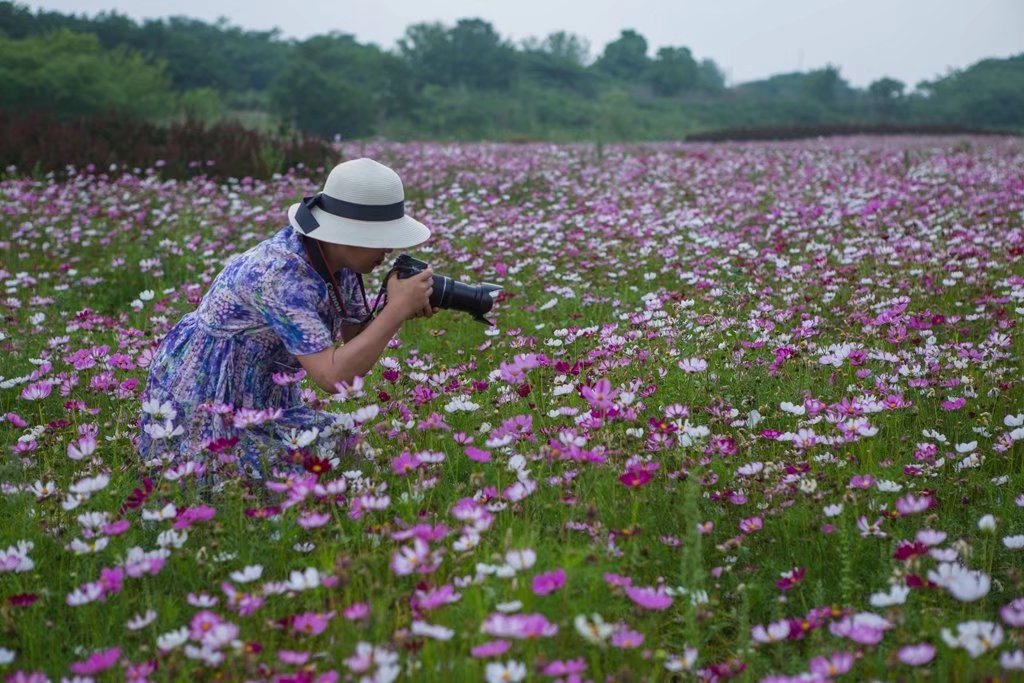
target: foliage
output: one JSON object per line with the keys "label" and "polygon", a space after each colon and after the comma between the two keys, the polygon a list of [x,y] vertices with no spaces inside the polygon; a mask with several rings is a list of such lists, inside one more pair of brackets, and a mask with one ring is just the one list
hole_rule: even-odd
{"label": "foliage", "polygon": [[[288,126],[326,137],[366,138],[508,139],[677,139],[692,131],[764,126],[869,125],[948,125],[1024,132],[1024,56],[986,61],[912,88],[891,77],[880,78],[864,89],[852,87],[835,66],[772,76],[758,81],[727,85],[724,71],[713,59],[693,54],[687,46],[665,46],[649,56],[647,39],[635,30],[626,28],[591,61],[591,46],[579,36],[563,30],[512,45],[489,22],[473,17],[451,23],[429,22],[410,25],[394,51],[359,43],[353,36],[330,31],[301,41],[283,40],[277,31],[248,32],[221,20],[213,24],[183,17],[137,22],[114,12],[90,17],[38,11],[0,0],[0,32],[9,41],[44,40],[56,30],[95,34],[107,61],[78,80],[57,68],[8,57],[10,87],[2,100],[22,109],[48,107],[58,116],[86,114],[106,108],[95,103],[112,99],[132,105],[139,117],[158,121],[189,116],[212,122],[231,117],[266,131]],[[153,74],[162,69],[174,97],[159,105],[128,95],[143,87],[141,73]],[[61,101],[47,102],[33,87],[41,70],[47,78],[63,73]],[[96,84],[111,82],[109,64],[119,64],[113,71],[131,73],[121,94]],[[101,60],[94,42],[70,63]]]}
{"label": "foliage", "polygon": [[94,35],[73,33],[67,30],[59,30],[52,33],[20,39],[13,39],[0,35],[0,110],[21,111],[44,108],[56,117],[65,118],[77,115],[88,115],[114,109],[139,118],[157,118],[166,114],[172,98],[162,66],[149,63],[139,54],[121,47],[105,51]]}
{"label": "foliage", "polygon": [[301,165],[310,168],[322,167],[330,161],[331,151],[321,140],[303,135],[269,136],[244,127],[236,122],[221,122],[210,125],[190,119],[162,127],[114,113],[66,121],[55,121],[45,114],[15,114],[0,111],[0,166],[37,175],[52,173],[62,175],[69,169],[104,172],[113,166],[147,168],[155,168],[163,177],[184,178],[199,175],[218,178],[254,176],[267,177]]}

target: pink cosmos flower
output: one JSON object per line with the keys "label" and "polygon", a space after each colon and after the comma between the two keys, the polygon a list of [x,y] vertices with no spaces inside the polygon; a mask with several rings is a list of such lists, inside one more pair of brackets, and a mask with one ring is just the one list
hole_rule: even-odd
{"label": "pink cosmos flower", "polygon": [[178,511],[175,523],[173,525],[173,529],[181,529],[190,527],[194,523],[206,521],[212,518],[217,513],[215,509],[206,505],[202,505],[192,508],[184,508]]}
{"label": "pink cosmos flower", "polygon": [[1024,597],[1018,598],[1003,606],[1000,610],[1000,614],[1002,618],[1008,625],[1016,627],[1024,627]]}
{"label": "pink cosmos flower", "polygon": [[612,646],[622,649],[631,649],[636,648],[643,644],[644,640],[644,635],[624,625],[616,631],[612,636],[610,641]]}
{"label": "pink cosmos flower", "polygon": [[561,588],[565,583],[565,571],[561,567],[553,571],[540,574],[534,577],[532,583],[532,589],[534,594],[539,595],[547,595]]}
{"label": "pink cosmos flower", "polygon": [[497,611],[487,616],[482,626],[482,630],[486,633],[501,638],[530,639],[541,637],[549,637],[558,633],[558,626],[549,622],[544,615],[538,613],[506,615]]}
{"label": "pink cosmos flower", "polygon": [[303,633],[307,635],[317,635],[325,631],[330,622],[336,614],[332,611],[327,613],[308,612],[296,615],[292,623],[292,629],[297,633]]}
{"label": "pink cosmos flower", "polygon": [[613,389],[609,380],[605,379],[601,379],[591,387],[585,385],[580,387],[580,393],[584,399],[588,401],[592,408],[603,410],[607,410],[613,407],[615,398],[618,396],[619,392]]}
{"label": "pink cosmos flower", "polygon": [[813,658],[809,664],[809,670],[813,673],[829,678],[846,673],[850,670],[854,662],[854,655],[847,652],[837,652],[826,658],[821,656]]}
{"label": "pink cosmos flower", "polygon": [[662,589],[657,589],[649,587],[631,586],[625,588],[626,595],[636,604],[646,609],[655,610],[665,610],[673,604],[673,598],[665,593]]}
{"label": "pink cosmos flower", "polygon": [[286,650],[279,650],[277,654],[279,659],[282,663],[294,665],[303,665],[309,660],[310,654],[309,652],[294,651]]}
{"label": "pink cosmos flower", "polygon": [[506,652],[511,648],[511,642],[506,640],[495,640],[486,642],[471,648],[471,655],[476,658],[484,658],[500,656]]}
{"label": "pink cosmos flower", "polygon": [[189,636],[191,640],[200,641],[208,633],[209,633],[217,626],[223,622],[222,618],[217,614],[208,610],[203,610],[194,615],[189,625]]}
{"label": "pink cosmos flower", "polygon": [[582,657],[574,660],[556,660],[549,663],[541,669],[541,674],[548,676],[561,676],[577,674],[584,672],[587,668],[586,662]]}
{"label": "pink cosmos flower", "polygon": [[365,602],[358,602],[346,607],[343,612],[343,616],[348,620],[352,621],[356,621],[368,618],[370,614],[370,605]]}
{"label": "pink cosmos flower", "polygon": [[491,461],[491,453],[487,451],[471,445],[466,448],[466,454],[471,460],[483,463]]}
{"label": "pink cosmos flower", "polygon": [[329,522],[332,518],[330,514],[325,512],[308,511],[298,516],[297,522],[300,527],[305,528],[317,528],[323,526]]}
{"label": "pink cosmos flower", "polygon": [[739,523],[740,530],[747,534],[760,530],[763,526],[763,522],[761,518],[757,516],[754,517],[746,518]]}
{"label": "pink cosmos flower", "polygon": [[121,654],[121,648],[114,647],[94,653],[85,660],[70,664],[70,670],[76,674],[86,676],[92,676],[108,669],[114,666]]}
{"label": "pink cosmos flower", "polygon": [[392,470],[397,474],[402,476],[416,469],[421,463],[417,456],[407,451],[404,451],[391,462]]}

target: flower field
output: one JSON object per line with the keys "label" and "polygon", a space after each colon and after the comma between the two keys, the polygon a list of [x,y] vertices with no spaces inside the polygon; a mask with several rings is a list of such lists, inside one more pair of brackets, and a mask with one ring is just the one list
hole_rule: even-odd
{"label": "flower field", "polygon": [[[230,443],[214,443],[196,460],[142,463],[133,449],[147,368],[162,337],[199,299],[226,260],[283,227],[286,205],[319,189],[323,171],[298,171],[267,181],[164,180],[155,168],[0,181],[0,447],[0,676],[9,681],[203,680],[302,681],[975,680],[1024,676],[1024,153],[1024,142],[1006,138],[850,138],[768,144],[608,146],[385,144],[343,149],[339,159],[368,155],[394,167],[405,181],[409,213],[434,228],[434,239],[413,253],[444,275],[505,286],[488,328],[455,311],[408,323],[370,376],[329,396],[306,382],[305,398],[361,435],[354,453],[318,452],[315,433],[291,434],[296,449],[274,455],[264,480],[238,475]],[[239,430],[276,416],[237,410]]]}

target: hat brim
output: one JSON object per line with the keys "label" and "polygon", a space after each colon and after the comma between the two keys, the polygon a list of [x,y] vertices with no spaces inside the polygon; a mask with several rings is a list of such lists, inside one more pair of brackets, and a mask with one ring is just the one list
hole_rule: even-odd
{"label": "hat brim", "polygon": [[[367,248],[402,249],[419,245],[430,237],[431,231],[420,222],[408,216],[389,221],[361,221],[333,215],[315,206],[311,213],[320,226],[308,235],[311,238],[330,243]],[[289,223],[299,234],[305,234],[294,218],[301,203],[295,203],[288,208]]]}

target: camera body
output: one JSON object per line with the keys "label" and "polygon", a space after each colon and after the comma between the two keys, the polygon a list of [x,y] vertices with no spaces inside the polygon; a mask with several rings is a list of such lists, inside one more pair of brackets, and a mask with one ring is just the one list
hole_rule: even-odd
{"label": "camera body", "polygon": [[[490,311],[494,301],[501,292],[502,287],[488,283],[477,285],[471,285],[457,281],[450,277],[433,274],[433,289],[430,299],[431,307],[463,311],[472,314],[474,319],[489,325],[494,324],[483,316]],[[428,268],[427,263],[403,253],[399,255],[393,263],[392,270],[398,278],[405,279],[418,274]]]}

